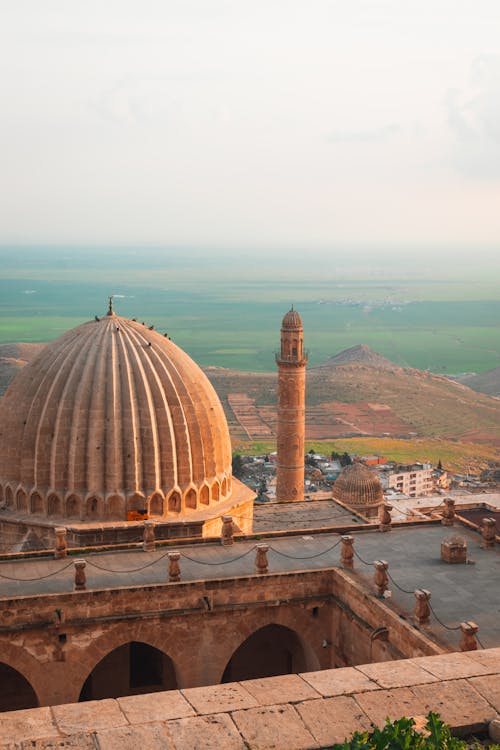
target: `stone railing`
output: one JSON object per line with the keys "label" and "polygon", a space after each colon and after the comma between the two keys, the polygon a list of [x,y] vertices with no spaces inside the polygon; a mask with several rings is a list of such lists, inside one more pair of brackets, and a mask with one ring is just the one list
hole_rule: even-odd
{"label": "stone railing", "polygon": [[225,750],[239,750],[268,747],[285,750],[292,747],[302,750],[327,746],[342,741],[355,731],[383,725],[387,716],[392,720],[402,716],[423,717],[431,710],[437,712],[456,734],[463,735],[487,731],[498,732],[498,714],[500,710],[500,648],[417,658],[211,686],[9,712],[0,715],[0,750],[33,747],[42,750],[57,748],[88,750],[133,747],[191,749],[197,747],[218,747]]}

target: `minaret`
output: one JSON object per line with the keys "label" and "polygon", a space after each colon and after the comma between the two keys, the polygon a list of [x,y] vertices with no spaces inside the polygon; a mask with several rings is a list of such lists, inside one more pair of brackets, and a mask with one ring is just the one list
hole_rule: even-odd
{"label": "minaret", "polygon": [[305,370],[307,362],[307,354],[303,348],[303,330],[301,317],[292,307],[283,318],[281,332],[281,351],[275,356],[278,367],[278,412],[277,435],[277,477],[276,496],[278,502],[304,501],[304,448],[305,426]]}

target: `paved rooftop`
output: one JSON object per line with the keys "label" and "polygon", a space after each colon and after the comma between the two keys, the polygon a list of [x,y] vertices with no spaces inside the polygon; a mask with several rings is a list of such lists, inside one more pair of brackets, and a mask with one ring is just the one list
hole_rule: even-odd
{"label": "paved rooftop", "polygon": [[[487,551],[480,548],[479,534],[457,525],[453,528],[426,526],[395,529],[387,533],[359,531],[355,533],[355,551],[367,564],[356,558],[353,575],[364,579],[372,590],[373,560],[382,558],[389,562],[389,571],[397,585],[410,592],[421,587],[429,589],[432,594],[431,604],[440,620],[450,627],[455,627],[464,619],[478,622],[481,641],[485,647],[500,646],[500,547]],[[152,553],[139,550],[86,555],[87,565],[87,585],[89,589],[115,588],[167,582],[168,551],[164,548]],[[0,598],[68,592],[73,590],[73,558],[61,561],[44,558],[0,563]],[[255,541],[243,541],[228,548],[213,544],[180,547],[182,581],[233,577],[254,574]],[[319,569],[338,565],[340,558],[340,539],[338,533],[275,538],[269,541],[269,565],[272,572]],[[470,565],[450,565],[439,560],[441,539],[458,533],[467,539]],[[391,582],[392,597],[386,601],[406,618],[414,607],[414,593],[403,593]],[[430,632],[456,649],[460,635],[458,631],[445,629],[432,618]]]}
{"label": "paved rooftop", "polygon": [[365,522],[333,500],[323,500],[281,504],[273,503],[256,504],[254,508],[254,518],[253,527],[254,533],[281,530],[323,528],[334,526],[347,526],[357,522],[362,526]]}

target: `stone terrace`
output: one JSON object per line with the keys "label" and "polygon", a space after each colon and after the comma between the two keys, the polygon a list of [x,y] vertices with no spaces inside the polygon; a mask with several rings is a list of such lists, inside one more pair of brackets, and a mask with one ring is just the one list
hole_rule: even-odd
{"label": "stone terrace", "polygon": [[219,685],[11,712],[0,715],[0,750],[77,750],[199,750],[308,750],[324,748],[349,736],[355,731],[383,725],[386,717],[396,719],[404,716],[423,717],[431,710],[439,713],[458,735],[485,732],[490,721],[498,717],[500,710],[500,648],[419,658]]}
{"label": "stone terrace", "polygon": [[[353,534],[356,554],[353,574],[372,590],[373,560],[382,559],[389,561],[389,572],[393,579],[389,584],[392,596],[385,602],[408,620],[415,604],[413,592],[416,588],[426,588],[432,592],[431,604],[437,616],[450,630],[444,627],[433,617],[427,633],[453,649],[458,649],[459,622],[473,620],[479,625],[479,637],[484,647],[500,646],[500,578],[500,551],[498,547],[490,550],[480,549],[480,535],[465,528],[447,528],[437,525],[426,525],[422,527],[395,528],[389,533],[361,530]],[[160,549],[150,554],[139,550],[86,555],[87,589],[113,589],[167,582],[168,566],[167,550]],[[60,561],[44,558],[0,562],[0,599],[33,595],[69,592],[73,591],[73,562],[69,559]],[[182,581],[243,576],[254,574],[256,541],[246,540],[225,548],[214,544],[179,547]],[[307,570],[316,570],[340,565],[340,539],[338,534],[318,534],[269,539],[269,569],[271,573]],[[468,560],[475,564],[450,565],[439,560],[441,540],[458,532],[468,541]]]}

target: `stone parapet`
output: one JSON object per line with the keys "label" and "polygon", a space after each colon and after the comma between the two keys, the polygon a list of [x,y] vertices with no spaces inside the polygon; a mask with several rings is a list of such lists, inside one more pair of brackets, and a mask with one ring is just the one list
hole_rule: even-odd
{"label": "stone parapet", "polygon": [[266,747],[287,750],[291,747],[303,750],[341,742],[355,731],[383,725],[387,716],[392,720],[405,716],[423,717],[431,710],[439,713],[455,734],[462,735],[486,731],[490,722],[496,719],[500,711],[500,648],[465,653],[456,653],[267,678],[204,687],[10,712],[0,715],[0,750],[26,750],[35,746],[39,750],[100,748],[106,750],[142,745],[149,750],[163,749],[190,750],[196,747],[216,747],[222,750],[240,750]]}

